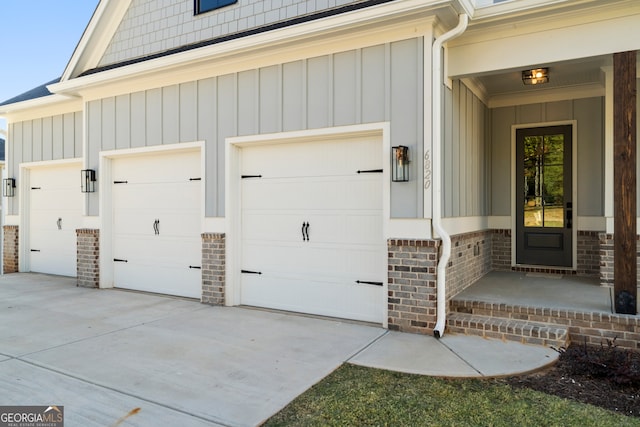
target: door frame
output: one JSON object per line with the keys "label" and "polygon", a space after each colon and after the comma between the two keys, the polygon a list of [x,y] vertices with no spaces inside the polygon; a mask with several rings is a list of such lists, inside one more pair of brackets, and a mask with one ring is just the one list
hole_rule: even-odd
{"label": "door frame", "polygon": [[[19,248],[18,252],[19,260],[18,264],[20,272],[31,271],[29,246],[30,238],[30,223],[31,225],[30,210],[31,203],[30,196],[30,174],[33,169],[44,169],[52,167],[69,166],[78,166],[78,173],[82,168],[82,158],[66,159],[23,163],[19,164],[18,191],[19,198],[18,203],[18,212],[20,213],[19,226]],[[80,192],[80,174],[78,174],[78,192]]]}
{"label": "door frame", "polygon": [[[315,142],[325,140],[332,140],[343,137],[347,138],[372,136],[381,139],[382,159],[384,165],[389,165],[383,168],[382,188],[381,188],[383,204],[382,212],[383,218],[383,228],[382,233],[385,245],[388,238],[390,211],[390,128],[390,122],[380,122],[367,124],[335,127],[318,129],[236,137],[230,137],[225,140],[225,226],[226,236],[225,305],[232,306],[240,304],[241,282],[240,274],[242,250],[241,219],[242,207],[241,180],[242,148],[247,146],[268,145],[295,142]],[[382,305],[383,309],[383,327],[388,328],[388,305],[386,301],[388,290],[388,282],[385,278],[381,295],[384,300]]]}
{"label": "door frame", "polygon": [[518,161],[516,154],[516,131],[519,129],[532,128],[540,128],[553,126],[570,125],[572,129],[572,194],[573,216],[573,226],[571,230],[572,236],[572,261],[570,270],[577,270],[577,234],[579,222],[578,217],[577,171],[577,135],[578,129],[577,124],[577,120],[566,120],[562,121],[540,122],[511,125],[511,266],[529,267],[538,268],[547,268],[555,270],[559,270],[570,269],[567,267],[550,266],[517,264],[516,260],[517,236],[516,212],[517,208],[516,162]]}
{"label": "door frame", "polygon": [[204,228],[206,185],[205,148],[205,141],[198,141],[194,142],[188,142],[137,148],[103,151],[99,153],[100,160],[99,192],[100,244],[100,271],[99,288],[114,288],[113,241],[113,223],[112,162],[118,158],[150,155],[180,151],[187,151],[198,152],[200,157],[201,173],[201,188],[200,205],[201,233]]}

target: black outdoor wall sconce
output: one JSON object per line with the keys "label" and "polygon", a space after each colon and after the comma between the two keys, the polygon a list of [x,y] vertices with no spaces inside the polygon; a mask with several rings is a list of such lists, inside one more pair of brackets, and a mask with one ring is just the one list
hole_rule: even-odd
{"label": "black outdoor wall sconce", "polygon": [[96,171],[92,169],[86,169],[81,171],[81,191],[84,193],[91,193],[95,192],[96,175]]}
{"label": "black outdoor wall sconce", "polygon": [[13,178],[7,178],[3,180],[3,196],[6,197],[14,197],[15,195],[15,190],[16,186],[15,179]]}
{"label": "black outdoor wall sconce", "polygon": [[405,182],[409,181],[409,164],[408,147],[400,145],[398,146],[392,147],[392,182]]}

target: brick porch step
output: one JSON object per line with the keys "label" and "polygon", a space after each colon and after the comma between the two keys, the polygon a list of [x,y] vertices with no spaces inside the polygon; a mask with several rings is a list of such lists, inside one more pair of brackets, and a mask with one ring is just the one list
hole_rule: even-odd
{"label": "brick porch step", "polygon": [[526,344],[559,347],[568,345],[569,337],[568,329],[561,326],[524,320],[493,317],[457,312],[453,312],[448,315],[447,321],[448,331],[452,333],[458,333],[468,335],[476,335],[488,338],[499,339],[520,342]]}

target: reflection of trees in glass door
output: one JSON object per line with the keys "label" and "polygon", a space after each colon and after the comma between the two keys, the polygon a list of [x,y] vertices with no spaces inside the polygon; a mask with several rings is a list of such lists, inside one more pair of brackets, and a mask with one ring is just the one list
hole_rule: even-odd
{"label": "reflection of trees in glass door", "polygon": [[517,222],[516,233],[517,248],[516,259],[519,264],[547,265],[552,266],[572,266],[571,228],[572,224],[571,177],[571,126],[552,126],[552,127],[521,129],[516,131],[517,179],[517,203],[516,218]]}
{"label": "reflection of trees in glass door", "polygon": [[563,180],[563,134],[559,135],[537,136],[528,136],[524,138],[524,195],[525,199],[524,214],[524,227],[564,227],[563,216],[564,195]]}

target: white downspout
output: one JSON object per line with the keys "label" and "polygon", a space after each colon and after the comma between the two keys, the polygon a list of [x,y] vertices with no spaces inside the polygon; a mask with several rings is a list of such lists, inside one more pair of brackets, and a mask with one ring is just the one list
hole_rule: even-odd
{"label": "white downspout", "polygon": [[437,272],[437,320],[433,335],[438,339],[444,335],[446,319],[446,289],[445,285],[446,275],[446,269],[451,253],[451,238],[442,225],[441,199],[442,195],[441,157],[442,145],[442,88],[443,82],[442,61],[442,46],[445,42],[458,36],[466,30],[468,23],[468,15],[460,13],[458,26],[435,39],[432,48],[432,146],[433,154],[432,159],[433,181],[432,204],[433,208],[432,219],[432,226],[435,232],[442,240],[442,254],[438,263]]}

